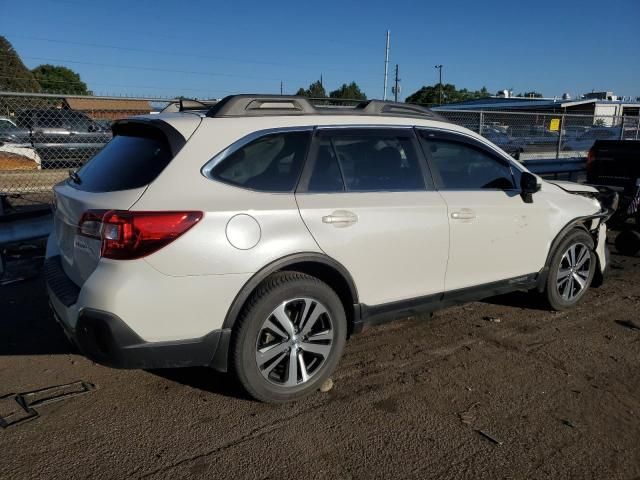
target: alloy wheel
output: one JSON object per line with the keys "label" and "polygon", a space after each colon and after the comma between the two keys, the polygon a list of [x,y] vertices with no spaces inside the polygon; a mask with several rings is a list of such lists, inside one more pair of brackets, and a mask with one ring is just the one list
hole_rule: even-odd
{"label": "alloy wheel", "polygon": [[570,301],[576,298],[587,287],[591,266],[591,255],[589,247],[582,243],[575,243],[568,248],[561,258],[560,264],[556,276],[556,284],[559,295],[565,300]]}
{"label": "alloy wheel", "polygon": [[295,387],[307,382],[318,372],[331,353],[334,333],[332,319],[326,307],[316,299],[304,297],[284,301],[274,309],[264,321],[258,334],[255,356],[257,365],[263,377],[273,384],[286,387]]}

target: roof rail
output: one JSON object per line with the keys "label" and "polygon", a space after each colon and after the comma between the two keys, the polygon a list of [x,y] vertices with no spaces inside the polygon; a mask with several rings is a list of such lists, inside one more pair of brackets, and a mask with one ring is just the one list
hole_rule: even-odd
{"label": "roof rail", "polygon": [[364,101],[355,108],[365,115],[383,115],[392,116],[413,117],[424,118],[422,117],[444,120],[444,118],[432,111],[424,107],[417,105],[397,102],[393,102],[377,100]]}
{"label": "roof rail", "polygon": [[225,97],[207,111],[207,116],[212,117],[266,116],[267,115],[293,115],[314,114],[318,113],[307,98],[298,96],[266,95],[259,95],[243,94],[241,95],[234,95]]}
{"label": "roof rail", "polygon": [[442,121],[448,121],[429,109],[417,105],[376,100],[363,101],[354,106],[314,105],[308,98],[299,96],[265,95],[242,94],[238,95],[227,96],[211,107],[206,113],[209,118],[280,115],[361,115],[411,117],[436,119]]}

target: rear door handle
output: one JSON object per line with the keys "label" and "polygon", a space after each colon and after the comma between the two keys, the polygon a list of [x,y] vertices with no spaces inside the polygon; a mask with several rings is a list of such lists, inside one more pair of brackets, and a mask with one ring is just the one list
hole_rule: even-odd
{"label": "rear door handle", "polygon": [[332,212],[330,215],[322,216],[322,222],[326,224],[330,224],[336,227],[345,227],[353,224],[358,221],[358,217],[354,213],[347,211],[341,210]]}
{"label": "rear door handle", "polygon": [[476,217],[476,213],[471,210],[464,209],[464,210],[459,211],[451,213],[451,217],[452,219],[461,220],[466,220],[475,219]]}

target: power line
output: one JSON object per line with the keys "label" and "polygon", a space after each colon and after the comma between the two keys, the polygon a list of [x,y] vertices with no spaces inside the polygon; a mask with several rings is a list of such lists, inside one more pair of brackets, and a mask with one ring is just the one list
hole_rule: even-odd
{"label": "power line", "polygon": [[[193,71],[134,65],[122,65],[83,61],[64,59],[59,59],[46,57],[22,56],[23,59],[28,59],[40,61],[83,65],[130,70],[151,71],[155,71],[167,73],[173,73],[229,78],[233,78],[255,80],[280,81],[281,78],[255,76],[226,73],[222,73],[198,71]],[[289,79],[290,82],[305,83],[310,79]],[[362,84],[363,87],[371,87],[367,84]],[[0,53],[0,58],[4,55]]]}
{"label": "power line", "polygon": [[[194,88],[171,86],[161,86],[139,85],[128,85],[104,83],[92,83],[92,85],[107,87],[122,88],[133,88],[144,89],[165,90],[188,91],[201,92],[205,92],[223,94],[230,94],[237,93],[237,90],[210,90],[206,88]],[[60,80],[50,79],[46,81],[56,83],[72,86],[77,86],[84,83],[86,86],[86,82],[74,80]],[[19,82],[30,82],[30,79],[20,77],[4,75],[0,75],[1,78],[17,80]]]}
{"label": "power line", "polygon": [[[241,59],[229,57],[204,55],[185,52],[174,52],[162,50],[145,49],[141,48],[105,44],[82,42],[56,39],[37,37],[11,33],[7,36],[45,42],[56,43],[89,47],[94,48],[103,48],[123,51],[127,51],[184,57],[239,63],[275,66],[279,67],[302,68],[316,68],[316,65],[300,65],[262,60],[245,59]],[[354,70],[330,67],[325,70],[341,71],[342,72],[349,71],[356,72]],[[373,78],[378,78],[378,75],[369,74],[363,76]]]}

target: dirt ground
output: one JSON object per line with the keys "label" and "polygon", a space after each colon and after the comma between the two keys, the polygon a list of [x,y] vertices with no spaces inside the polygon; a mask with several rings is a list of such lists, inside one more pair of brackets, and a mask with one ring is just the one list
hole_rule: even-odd
{"label": "dirt ground", "polygon": [[[0,430],[0,479],[135,478],[249,478],[254,479],[448,478],[640,479],[640,331],[632,327],[640,318],[640,259],[613,255],[611,275],[603,288],[591,291],[579,308],[563,314],[546,311],[524,294],[514,294],[439,312],[430,320],[402,320],[367,331],[351,339],[334,378],[335,388],[295,404],[274,407],[247,399],[230,377],[203,369],[159,371],[118,371],[99,366],[73,353],[48,311],[42,278],[0,287],[0,397],[82,380],[96,386],[91,392],[35,407],[38,417]],[[0,398],[0,417],[16,409],[14,397]]]}

